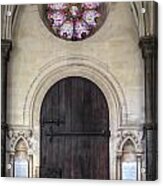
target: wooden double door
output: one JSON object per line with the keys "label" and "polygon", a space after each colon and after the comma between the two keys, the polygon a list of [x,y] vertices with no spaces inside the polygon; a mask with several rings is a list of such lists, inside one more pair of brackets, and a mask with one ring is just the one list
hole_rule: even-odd
{"label": "wooden double door", "polygon": [[94,83],[87,79],[79,77],[69,77],[59,81],[50,88],[44,98],[42,105],[40,116],[41,131],[40,144],[40,177],[47,178],[62,178],[85,179],[109,179],[109,113],[105,97],[101,91]]}

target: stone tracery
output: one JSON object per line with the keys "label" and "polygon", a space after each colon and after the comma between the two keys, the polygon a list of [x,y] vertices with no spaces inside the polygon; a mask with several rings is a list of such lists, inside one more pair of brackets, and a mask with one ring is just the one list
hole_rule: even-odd
{"label": "stone tracery", "polygon": [[52,29],[54,34],[59,37],[66,40],[73,40],[71,41],[81,40],[86,38],[93,34],[99,28],[101,23],[99,22],[103,22],[104,13],[103,9],[105,8],[104,3],[58,3],[54,4],[48,4],[46,8],[47,9],[45,14],[48,21],[48,26]]}

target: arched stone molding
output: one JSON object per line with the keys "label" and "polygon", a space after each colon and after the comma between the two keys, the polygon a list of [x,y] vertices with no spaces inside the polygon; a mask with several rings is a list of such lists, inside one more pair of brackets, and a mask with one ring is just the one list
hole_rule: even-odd
{"label": "arched stone molding", "polygon": [[144,15],[145,14],[141,13],[143,6],[142,2],[132,2],[130,3],[132,12],[134,17],[135,22],[137,26],[138,33],[140,37],[145,35],[145,24]]}
{"label": "arched stone molding", "polygon": [[21,137],[16,141],[14,149],[17,151],[23,151],[27,152],[28,150],[28,144],[24,138],[22,137]]}
{"label": "arched stone molding", "polygon": [[2,5],[1,7],[2,15],[1,13],[2,18],[1,21],[2,19],[1,26],[1,39],[12,40],[13,38],[13,34],[15,30],[17,20],[17,16],[20,8],[22,6],[18,5]]}
{"label": "arched stone molding", "polygon": [[18,145],[20,142],[21,141],[23,141],[25,144],[28,151],[29,147],[29,144],[26,139],[22,136],[21,136],[17,138],[15,142],[14,144],[13,142],[13,149],[16,150]]}
{"label": "arched stone molding", "polygon": [[136,23],[139,36],[140,37],[152,35],[154,35],[156,34],[156,30],[155,30],[157,27],[157,21],[154,20],[157,19],[157,3],[153,1],[149,2],[150,1],[145,1],[143,2],[132,2],[130,3],[131,9],[133,13],[134,18]]}
{"label": "arched stone molding", "polygon": [[[50,87],[58,81],[66,77],[73,76],[81,76],[87,78],[93,82],[101,89],[104,94],[109,106],[112,106],[113,111],[111,111],[112,114],[116,113],[116,120],[117,127],[127,123],[127,103],[121,86],[113,75],[108,71],[106,66],[102,66],[103,63],[93,58],[86,57],[81,56],[63,57],[53,60],[49,62],[44,66],[40,69],[38,74],[32,83],[27,94],[24,106],[23,118],[25,126],[30,126],[31,129],[34,123],[33,120],[33,114],[37,115],[39,120],[39,114],[34,113],[34,108],[37,104],[37,108],[40,108],[43,99],[46,93]],[[101,68],[98,68],[100,64]]]}
{"label": "arched stone molding", "polygon": [[44,66],[40,70],[37,76],[31,85],[27,95],[26,100],[24,107],[24,125],[32,129],[34,134],[34,138],[33,142],[36,148],[34,151],[36,160],[35,163],[35,168],[39,166],[39,155],[40,143],[39,145],[40,137],[40,111],[42,102],[45,95],[50,87],[60,80],[67,77],[74,76],[80,76],[88,79],[96,84],[100,88],[104,95],[106,99],[110,112],[110,129],[111,133],[110,142],[110,168],[112,175],[110,175],[110,179],[115,179],[116,175],[116,158],[115,160],[116,145],[115,140],[117,128],[122,125],[127,124],[127,106],[124,95],[122,89],[120,85],[114,76],[108,71],[106,67],[102,67],[101,62],[94,59],[90,59],[89,57],[77,56],[71,57],[61,57],[63,58],[53,60],[49,62]]}

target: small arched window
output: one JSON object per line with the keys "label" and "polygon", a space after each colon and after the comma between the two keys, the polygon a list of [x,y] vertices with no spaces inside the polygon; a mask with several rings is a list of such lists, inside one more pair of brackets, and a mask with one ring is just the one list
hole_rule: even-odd
{"label": "small arched window", "polygon": [[138,165],[137,164],[137,160],[135,148],[133,143],[129,138],[125,143],[122,150],[121,165],[121,179],[124,180],[137,180],[138,174],[137,169]]}
{"label": "small arched window", "polygon": [[15,154],[14,169],[14,177],[28,177],[28,168],[29,166],[28,163],[29,165],[28,160],[28,149],[26,144],[24,140],[22,139],[20,139],[17,143],[15,150]]}

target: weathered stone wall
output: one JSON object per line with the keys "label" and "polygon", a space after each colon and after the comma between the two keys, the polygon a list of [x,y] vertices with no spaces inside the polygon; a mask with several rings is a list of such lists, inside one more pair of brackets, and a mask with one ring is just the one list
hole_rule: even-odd
{"label": "weathered stone wall", "polygon": [[[138,46],[139,39],[136,24],[129,3],[110,3],[109,6],[109,11],[108,16],[103,26],[92,36],[86,40],[75,42],[61,40],[50,33],[40,18],[37,5],[22,5],[19,12],[18,18],[13,40],[13,48],[8,66],[8,85],[7,122],[11,128],[22,129],[31,129],[33,132],[36,139],[33,145],[33,149],[39,148],[38,135],[39,131],[34,132],[40,128],[34,126],[39,122],[39,118],[33,113],[32,123],[26,121],[26,116],[32,107],[26,108],[27,102],[36,98],[38,94],[30,96],[31,89],[38,84],[40,84],[40,90],[43,86],[39,80],[40,74],[47,74],[51,66],[54,71],[53,76],[55,76],[55,71],[60,63],[69,65],[69,75],[71,75],[71,63],[76,65],[75,75],[80,74],[81,66],[92,66],[89,70],[91,76],[91,80],[97,79],[98,74],[92,69],[94,68],[103,71],[108,80],[108,85],[113,86],[115,91],[113,98],[117,96],[121,111],[117,112],[118,117],[121,118],[117,124],[115,118],[111,116],[110,125],[115,125],[110,127],[115,129],[112,132],[113,137],[111,140],[113,147],[111,158],[114,162],[111,168],[112,179],[116,179],[116,143],[123,140],[116,139],[117,135],[121,136],[122,134],[116,134],[117,130],[121,132],[124,130],[130,131],[128,134],[132,133],[139,138],[139,130],[144,122],[144,91],[143,66],[141,52]],[[34,161],[37,162],[34,167],[39,166],[38,152],[35,154]],[[111,104],[109,108],[111,110],[118,105]],[[101,89],[105,91],[105,85],[101,83]],[[36,170],[33,170],[33,176],[36,176]],[[83,74],[87,74],[86,69],[83,69]],[[39,109],[36,100],[35,107]],[[91,74],[91,68],[94,73],[94,75]],[[110,93],[106,90],[105,95]],[[139,143],[137,139],[132,139]],[[63,71],[61,67],[59,71]],[[109,80],[109,76],[113,78]],[[96,83],[100,85],[100,81]],[[109,95],[108,96],[108,102],[109,104]]]}

